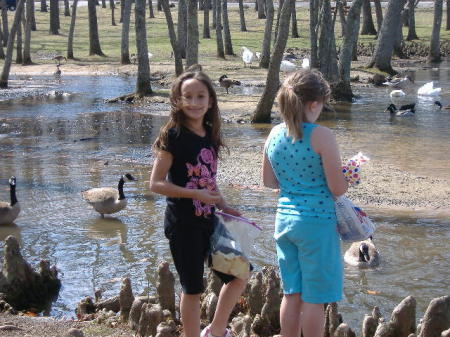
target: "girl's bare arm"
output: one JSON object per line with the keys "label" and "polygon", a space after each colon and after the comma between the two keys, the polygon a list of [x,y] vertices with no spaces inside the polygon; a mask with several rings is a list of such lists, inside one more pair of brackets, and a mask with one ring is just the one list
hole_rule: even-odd
{"label": "girl's bare arm", "polygon": [[277,179],[273,171],[273,169],[269,161],[265,152],[264,150],[263,159],[262,178],[264,187],[268,187],[273,189],[277,189],[279,188],[279,184]]}

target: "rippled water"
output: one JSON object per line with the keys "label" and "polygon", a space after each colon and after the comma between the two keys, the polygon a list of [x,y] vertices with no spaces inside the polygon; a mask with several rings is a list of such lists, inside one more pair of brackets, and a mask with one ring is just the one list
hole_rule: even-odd
{"label": "rippled water", "polygon": [[[164,198],[149,193],[147,186],[151,161],[150,146],[165,118],[125,105],[108,105],[102,100],[134,90],[134,78],[108,77],[65,77],[61,84],[47,78],[26,80],[37,87],[33,90],[42,94],[38,99],[29,90],[15,89],[0,92],[0,199],[5,200],[8,195],[7,179],[14,174],[18,181],[18,197],[23,208],[15,226],[0,227],[0,249],[7,235],[14,235],[19,238],[24,256],[35,266],[40,259],[47,259],[58,266],[63,287],[50,314],[56,316],[73,316],[76,304],[83,296],[93,295],[94,289],[104,288],[106,297],[118,294],[121,277],[130,275],[135,293],[154,292],[158,261],[170,259],[170,253],[162,229],[162,215],[165,205]],[[431,298],[448,294],[450,289],[450,254],[448,248],[450,236],[450,219],[434,218],[432,213],[397,212],[375,209],[368,209],[378,226],[376,240],[382,255],[380,268],[364,271],[346,266],[345,298],[339,305],[345,319],[357,330],[365,313],[369,313],[374,305],[379,305],[386,316],[406,295],[413,295],[418,301],[418,316],[422,315]],[[392,120],[384,111],[389,99],[386,89],[364,88],[358,92],[362,97],[350,106],[338,106],[336,115],[322,122],[337,132],[345,156],[362,150],[374,160],[395,164],[407,171],[449,179],[450,110],[437,110],[430,100],[418,100],[416,117]],[[245,215],[261,224],[264,229],[256,244],[255,263],[257,268],[276,263],[274,245],[272,238],[276,196],[270,193],[253,190],[239,190],[224,186],[223,190],[231,204],[238,205]],[[126,172],[134,174],[139,180],[125,184],[125,192],[129,201],[128,208],[115,216],[102,219],[81,199],[80,191],[91,187],[116,185],[121,174]],[[271,125],[225,125],[224,132],[229,144],[252,146],[259,152]],[[444,63],[439,70],[420,70],[415,73],[416,82],[420,85],[433,78],[443,89],[442,102],[450,105],[450,63]],[[54,90],[69,92],[69,96],[53,94]],[[16,83],[21,86],[23,78]]]}

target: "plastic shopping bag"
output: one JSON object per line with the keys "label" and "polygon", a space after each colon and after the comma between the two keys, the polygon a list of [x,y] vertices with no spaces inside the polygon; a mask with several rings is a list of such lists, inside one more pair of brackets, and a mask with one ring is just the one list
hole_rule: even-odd
{"label": "plastic shopping bag", "polygon": [[337,225],[338,231],[342,240],[349,242],[365,240],[375,232],[375,226],[366,213],[356,206],[345,196],[338,196],[335,201],[335,208],[337,220]]}
{"label": "plastic shopping bag", "polygon": [[249,259],[254,241],[261,231],[261,228],[254,223],[245,218],[238,217],[217,211],[214,231],[211,237],[211,269],[243,279],[248,279],[250,275],[250,264]]}

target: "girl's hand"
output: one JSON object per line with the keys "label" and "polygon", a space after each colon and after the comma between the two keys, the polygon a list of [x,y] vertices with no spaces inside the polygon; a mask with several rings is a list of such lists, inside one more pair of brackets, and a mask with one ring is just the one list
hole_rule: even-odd
{"label": "girl's hand", "polygon": [[243,215],[237,210],[228,206],[224,206],[221,210],[225,213],[235,216],[241,217],[239,216]]}
{"label": "girl's hand", "polygon": [[212,191],[205,189],[197,189],[199,190],[195,190],[195,198],[193,199],[196,199],[206,204],[213,205],[215,205],[221,202],[222,198],[220,193],[216,191]]}

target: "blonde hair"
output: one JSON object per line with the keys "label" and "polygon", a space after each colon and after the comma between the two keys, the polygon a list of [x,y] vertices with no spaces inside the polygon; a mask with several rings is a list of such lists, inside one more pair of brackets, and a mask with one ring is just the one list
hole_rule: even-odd
{"label": "blonde hair", "polygon": [[303,69],[295,72],[286,78],[278,92],[277,98],[280,108],[280,112],[287,128],[287,136],[292,137],[294,142],[302,138],[302,124],[305,120],[304,108],[306,103],[316,101],[326,103],[329,99],[331,92],[330,87],[328,83],[320,72],[316,70]]}

